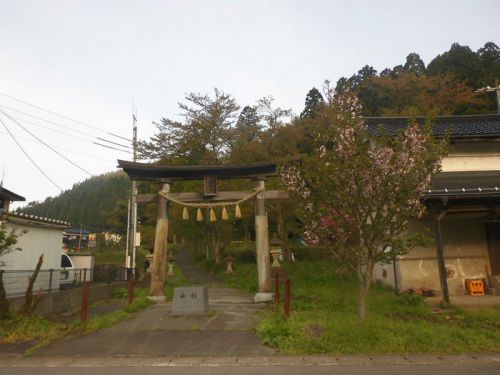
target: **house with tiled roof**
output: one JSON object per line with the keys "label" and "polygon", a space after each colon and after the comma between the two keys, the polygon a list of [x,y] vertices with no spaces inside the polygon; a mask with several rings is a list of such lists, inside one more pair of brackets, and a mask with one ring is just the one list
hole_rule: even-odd
{"label": "house with tiled roof", "polygon": [[19,247],[21,250],[8,253],[0,256],[0,271],[3,271],[3,280],[8,296],[20,295],[24,293],[28,284],[28,280],[36,266],[40,255],[44,256],[41,270],[34,286],[34,290],[40,290],[59,289],[61,272],[50,272],[50,270],[59,270],[61,266],[61,251],[63,243],[63,230],[71,226],[69,222],[22,213],[9,210],[11,203],[17,201],[25,201],[25,198],[3,187],[0,187],[0,227],[9,232],[13,230],[18,234],[18,241],[15,247]]}
{"label": "house with tiled roof", "polygon": [[[423,220],[413,222],[413,230],[427,230],[432,240],[427,246],[417,247],[406,255],[397,257],[391,265],[379,265],[376,270],[375,278],[400,290],[426,288],[440,291],[446,299],[451,295],[465,294],[465,280],[470,279],[482,279],[487,293],[500,294],[500,114],[438,117],[432,122],[432,132],[436,137],[449,136],[451,151],[442,161],[442,171],[433,178],[431,188],[422,198],[428,209],[428,214]],[[376,132],[381,125],[387,131],[394,134],[407,126],[409,119],[402,117],[366,118],[370,132]],[[425,122],[425,118],[418,116],[415,120],[422,126]]]}

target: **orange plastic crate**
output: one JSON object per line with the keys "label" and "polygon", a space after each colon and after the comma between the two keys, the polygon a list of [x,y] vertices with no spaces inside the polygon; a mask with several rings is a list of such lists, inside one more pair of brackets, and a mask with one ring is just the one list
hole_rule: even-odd
{"label": "orange plastic crate", "polygon": [[467,294],[472,295],[484,295],[484,285],[482,280],[480,279],[466,279],[465,281],[465,285]]}

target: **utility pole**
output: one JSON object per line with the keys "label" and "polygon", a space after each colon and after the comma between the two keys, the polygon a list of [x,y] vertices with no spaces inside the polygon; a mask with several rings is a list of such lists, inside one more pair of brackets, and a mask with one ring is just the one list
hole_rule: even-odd
{"label": "utility pole", "polygon": [[[132,180],[131,199],[130,204],[131,212],[130,239],[130,243],[129,248],[132,253],[131,268],[135,274],[136,258],[136,243],[137,221],[137,209],[136,198],[137,194],[136,181]],[[135,109],[132,114],[133,124],[133,161],[136,162],[137,158],[137,119]]]}
{"label": "utility pole", "polygon": [[79,237],[78,248],[78,252],[81,252],[81,246],[82,234],[83,224],[80,224],[80,232]]}
{"label": "utility pole", "polygon": [[500,86],[497,81],[495,87],[491,87],[489,86],[481,88],[475,91],[477,93],[496,92],[497,107],[497,111],[500,115]]}
{"label": "utility pole", "polygon": [[126,244],[126,253],[125,264],[125,268],[130,268],[129,248],[130,244],[130,237],[131,233],[130,226],[131,221],[130,219],[131,211],[130,206],[131,202],[129,198],[128,202],[127,215],[127,225]]}

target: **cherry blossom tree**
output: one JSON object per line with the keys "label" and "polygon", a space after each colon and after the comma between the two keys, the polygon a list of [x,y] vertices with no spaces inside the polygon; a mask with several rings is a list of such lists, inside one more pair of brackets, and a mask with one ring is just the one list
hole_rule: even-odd
{"label": "cherry blossom tree", "polygon": [[373,270],[376,263],[389,263],[398,255],[404,254],[424,239],[420,233],[408,234],[408,227],[411,219],[421,217],[426,211],[421,199],[423,193],[429,189],[432,176],[439,171],[442,158],[446,151],[446,140],[432,138],[430,123],[422,127],[413,122],[396,134],[390,134],[381,126],[375,131],[369,131],[361,115],[361,109],[356,97],[348,94],[335,95],[326,82],[326,104],[313,120],[315,151],[301,160],[301,165],[288,165],[281,169],[281,181],[298,201],[305,226],[305,235],[310,244],[320,244],[328,246],[335,257],[339,258],[356,273],[359,282],[358,317],[361,322],[366,318],[366,301],[371,285]]}

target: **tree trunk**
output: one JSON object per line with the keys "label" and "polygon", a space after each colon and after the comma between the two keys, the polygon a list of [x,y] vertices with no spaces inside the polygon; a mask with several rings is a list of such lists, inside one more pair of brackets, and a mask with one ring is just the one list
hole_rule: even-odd
{"label": "tree trunk", "polygon": [[25,315],[31,315],[42,298],[42,293],[39,292],[35,298],[33,296],[33,287],[43,263],[43,253],[39,259],[35,270],[33,274],[29,279],[29,284],[25,296],[25,302],[19,311],[20,314]]}
{"label": "tree trunk", "polygon": [[358,303],[358,322],[362,323],[366,319],[367,299],[371,285],[372,279],[373,265],[370,259],[367,263],[365,268],[360,263],[358,266],[358,278],[359,282]]}
{"label": "tree trunk", "polygon": [[0,320],[2,320],[7,319],[11,317],[10,310],[9,302],[6,295],[6,291],[4,286],[3,279],[4,270],[0,270]]}

